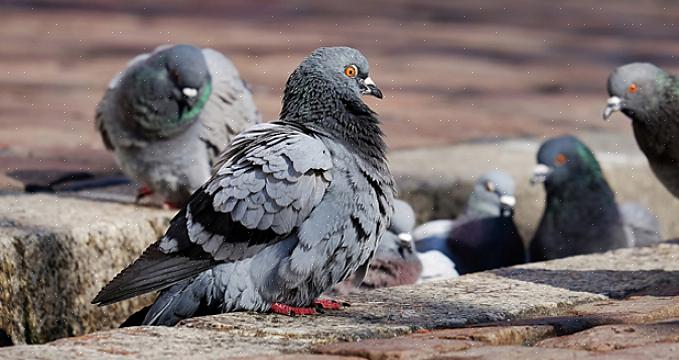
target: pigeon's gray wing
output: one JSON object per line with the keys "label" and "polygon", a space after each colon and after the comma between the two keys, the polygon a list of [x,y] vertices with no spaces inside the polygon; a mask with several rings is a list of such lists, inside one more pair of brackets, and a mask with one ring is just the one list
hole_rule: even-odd
{"label": "pigeon's gray wing", "polygon": [[629,241],[629,246],[646,246],[655,244],[662,241],[660,230],[660,226],[655,215],[647,209],[636,203],[627,202],[619,206],[620,212],[623,219],[625,231]]}
{"label": "pigeon's gray wing", "polygon": [[116,74],[109,83],[106,91],[102,99],[98,104],[95,111],[95,126],[102,138],[103,143],[107,149],[111,150],[115,149],[113,143],[110,139],[110,135],[107,129],[106,123],[113,121],[118,121],[116,118],[116,111],[114,102],[115,92],[118,91],[117,85],[125,73],[135,66],[148,58],[151,54],[140,54],[129,61],[127,67],[122,71]]}
{"label": "pigeon's gray wing", "polygon": [[240,76],[233,63],[217,51],[210,49],[204,49],[203,52],[211,77],[212,94],[199,116],[203,127],[200,137],[206,143],[210,156],[211,161],[213,164],[221,152],[229,143],[233,137],[251,126],[260,122],[260,115],[256,107],[251,93]]}
{"label": "pigeon's gray wing", "polygon": [[287,237],[301,224],[321,201],[331,180],[332,157],[322,141],[285,126],[270,124],[262,124],[238,136],[223,157],[222,165],[214,176],[202,187],[193,194],[187,205],[172,221],[164,237],[147,249],[141,257],[112,280],[92,302],[104,305],[152,291],[166,288],[184,279],[192,277],[220,262],[236,261],[252,256],[263,248]]}

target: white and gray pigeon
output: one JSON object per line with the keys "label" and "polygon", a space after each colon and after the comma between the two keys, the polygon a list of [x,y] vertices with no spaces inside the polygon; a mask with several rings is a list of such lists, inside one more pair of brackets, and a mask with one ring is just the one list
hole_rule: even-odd
{"label": "white and gray pigeon", "polygon": [[522,239],[514,222],[513,217],[515,202],[515,185],[511,176],[501,171],[488,171],[477,179],[463,214],[454,220],[436,220],[422,225],[414,230],[415,245],[418,252],[439,251],[445,255],[453,262],[458,273],[463,274],[487,270],[524,263],[526,259],[526,253]]}
{"label": "white and gray pigeon", "polygon": [[336,286],[330,294],[337,296],[349,293],[356,289],[371,289],[412,284],[417,283],[423,270],[423,265],[419,258],[414,246],[411,233],[415,226],[415,214],[411,206],[403,200],[394,199],[394,211],[389,228],[381,238],[373,260],[370,265],[362,283],[358,284],[353,275]]}
{"label": "white and gray pigeon", "polygon": [[655,217],[646,209],[637,204],[629,203],[618,207],[614,193],[606,180],[598,162],[589,148],[576,137],[567,135],[550,139],[542,144],[537,155],[538,164],[534,171],[532,183],[543,183],[546,191],[546,205],[538,228],[530,245],[529,254],[530,261],[539,261],[604,251],[625,247],[650,245],[661,241],[659,225]]}
{"label": "white and gray pigeon", "polygon": [[679,79],[654,65],[649,63],[632,63],[616,68],[610,75],[608,81],[609,98],[603,114],[604,119],[608,119],[614,112],[621,111],[632,120],[632,126],[637,144],[647,158],[650,166],[656,176],[660,181],[675,197],[679,198]]}
{"label": "white and gray pigeon", "polygon": [[200,315],[237,311],[269,311],[288,314],[314,314],[316,305],[333,308],[337,303],[317,300],[320,295],[356,271],[356,281],[361,281],[377,248],[378,241],[387,229],[393,212],[394,182],[386,161],[386,147],[376,114],[362,101],[361,94],[382,98],[382,94],[370,77],[367,59],[357,50],[346,47],[329,47],[316,49],[291,73],[285,89],[280,120],[253,127],[237,136],[221,157],[215,175],[193,194],[187,205],[176,215],[165,235],[102,289],[92,303],[106,305],[152,291],[162,291],[145,316],[143,325],[173,325],[182,319]]}
{"label": "white and gray pigeon", "polygon": [[124,173],[142,185],[137,198],[153,193],[157,199],[174,207],[181,207],[195,190],[211,177],[211,169],[221,152],[236,134],[261,121],[250,92],[233,64],[219,52],[211,49],[200,49],[189,45],[159,46],[151,54],[143,54],[134,58],[123,71],[112,80],[96,111],[96,125],[106,147],[114,152],[116,160]]}

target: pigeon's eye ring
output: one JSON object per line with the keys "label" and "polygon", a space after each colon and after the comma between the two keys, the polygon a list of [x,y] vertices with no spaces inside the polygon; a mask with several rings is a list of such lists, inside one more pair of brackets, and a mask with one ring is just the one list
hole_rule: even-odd
{"label": "pigeon's eye ring", "polygon": [[562,166],[566,164],[568,160],[567,156],[562,153],[560,153],[556,155],[554,159],[554,163],[558,166]]}
{"label": "pigeon's eye ring", "polygon": [[490,192],[494,192],[495,190],[495,184],[491,181],[486,181],[484,185],[486,190]]}
{"label": "pigeon's eye ring", "polygon": [[636,83],[633,83],[629,85],[627,91],[628,89],[628,92],[633,94],[637,92],[638,90],[638,85],[637,87]]}
{"label": "pigeon's eye ring", "polygon": [[344,68],[344,74],[350,78],[354,78],[357,76],[358,72],[358,68],[354,65],[350,65]]}

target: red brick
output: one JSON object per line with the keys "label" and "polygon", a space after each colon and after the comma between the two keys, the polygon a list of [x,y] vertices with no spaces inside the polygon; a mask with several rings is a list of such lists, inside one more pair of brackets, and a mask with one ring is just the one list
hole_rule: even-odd
{"label": "red brick", "polygon": [[480,346],[481,343],[471,341],[428,338],[407,337],[408,336],[388,339],[373,339],[362,341],[347,343],[338,343],[320,346],[314,348],[313,352],[332,355],[358,356],[372,360],[423,359],[429,359],[439,355],[453,353],[465,350],[475,346]]}

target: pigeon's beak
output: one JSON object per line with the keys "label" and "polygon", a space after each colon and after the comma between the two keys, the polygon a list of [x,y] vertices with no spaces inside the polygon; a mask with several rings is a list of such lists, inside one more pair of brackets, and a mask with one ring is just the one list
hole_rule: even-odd
{"label": "pigeon's beak", "polygon": [[413,238],[411,234],[409,233],[403,232],[405,233],[399,233],[398,236],[399,239],[404,242],[412,242],[413,240]]}
{"label": "pigeon's beak", "polygon": [[187,87],[182,89],[182,94],[188,98],[193,98],[198,94],[198,90],[194,88]]}
{"label": "pigeon's beak", "polygon": [[502,195],[500,198],[500,203],[505,206],[508,207],[513,208],[516,204],[516,199],[514,196],[508,195]]}
{"label": "pigeon's beak", "polygon": [[547,178],[552,171],[552,169],[546,165],[542,164],[537,164],[533,171],[533,174],[529,182],[533,185],[540,183],[544,183]]}
{"label": "pigeon's beak", "polygon": [[367,77],[367,78],[361,81],[362,88],[361,93],[364,95],[371,95],[377,97],[378,99],[382,99],[383,95],[381,91],[370,77]]}
{"label": "pigeon's beak", "polygon": [[611,96],[607,101],[607,105],[603,112],[603,119],[606,120],[615,112],[620,111],[622,108],[622,99],[617,96]]}

